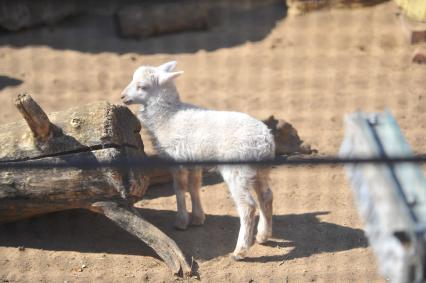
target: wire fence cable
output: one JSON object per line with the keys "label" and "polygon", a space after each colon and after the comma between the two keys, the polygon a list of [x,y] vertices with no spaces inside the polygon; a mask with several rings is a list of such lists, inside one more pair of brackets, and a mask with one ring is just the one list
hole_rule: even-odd
{"label": "wire fence cable", "polygon": [[203,160],[177,161],[150,157],[134,159],[121,158],[109,161],[99,161],[95,159],[85,160],[79,160],[74,158],[69,160],[64,156],[59,160],[55,161],[38,159],[0,162],[0,170],[13,169],[39,169],[62,168],[77,168],[86,169],[109,168],[118,168],[122,169],[139,168],[151,169],[164,168],[179,166],[204,166],[208,167],[229,165],[233,166],[242,165],[275,166],[322,166],[354,164],[387,164],[410,163],[422,164],[426,162],[426,154],[420,154],[422,155],[385,157],[387,156],[375,157],[345,158],[332,156],[312,157],[277,156],[276,158],[268,160]]}

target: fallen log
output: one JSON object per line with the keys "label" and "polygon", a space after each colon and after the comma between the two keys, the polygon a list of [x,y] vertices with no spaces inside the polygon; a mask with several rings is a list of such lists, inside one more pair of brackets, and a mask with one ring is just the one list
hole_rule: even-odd
{"label": "fallen log", "polygon": [[121,37],[134,37],[138,38],[170,33],[192,30],[206,30],[209,24],[206,6],[201,4],[200,1],[188,0],[183,1],[160,3],[156,3],[134,4],[123,7],[117,14],[117,20]]}
{"label": "fallen log", "polygon": [[74,108],[61,112],[46,115],[40,106],[28,95],[19,95],[15,101],[16,106],[26,120],[0,126],[0,163],[11,163],[26,166],[26,168],[12,168],[0,170],[0,223],[8,222],[56,211],[81,208],[104,214],[118,225],[151,246],[175,274],[190,275],[191,269],[174,241],[143,219],[136,211],[132,210],[133,203],[142,199],[148,186],[148,178],[143,168],[121,168],[113,167],[91,168],[76,166],[48,167],[43,169],[27,166],[35,162],[44,162],[55,165],[91,163],[92,164],[144,158],[143,144],[139,134],[140,124],[136,117],[125,107],[102,102]]}
{"label": "fallen log", "polygon": [[10,31],[16,31],[37,26],[41,24],[53,24],[70,16],[78,14],[78,9],[76,1],[66,1],[59,4],[58,1],[52,0],[21,0],[17,1],[13,0],[4,0],[0,2],[0,27]]}
{"label": "fallen log", "polygon": [[[111,105],[107,103],[97,103],[49,115],[52,122],[37,103],[28,95],[19,95],[14,103],[24,118],[26,122],[18,122],[0,126],[0,162],[17,162],[21,164],[42,161],[56,163],[64,163],[77,160],[81,162],[110,161],[122,158],[132,158],[143,157],[143,145],[138,132],[140,128],[139,122],[125,107]],[[108,168],[85,170],[78,168],[53,168],[42,170],[29,168],[25,170],[16,169],[4,170],[0,171],[0,222],[12,221],[54,211],[76,208],[89,208],[93,202],[105,200],[121,200],[141,199],[146,191],[148,182],[147,178],[141,170],[132,170],[125,172],[116,168]]]}

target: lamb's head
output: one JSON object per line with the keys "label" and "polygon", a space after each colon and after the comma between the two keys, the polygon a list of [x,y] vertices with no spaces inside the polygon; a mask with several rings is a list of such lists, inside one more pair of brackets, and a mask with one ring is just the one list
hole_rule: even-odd
{"label": "lamb's head", "polygon": [[149,101],[153,101],[158,99],[160,95],[163,95],[166,88],[174,88],[174,79],[183,73],[183,71],[173,72],[173,71],[176,66],[176,61],[171,61],[157,67],[149,66],[141,66],[134,72],[132,80],[127,87],[123,90],[121,98],[125,104],[142,104],[146,105]]}

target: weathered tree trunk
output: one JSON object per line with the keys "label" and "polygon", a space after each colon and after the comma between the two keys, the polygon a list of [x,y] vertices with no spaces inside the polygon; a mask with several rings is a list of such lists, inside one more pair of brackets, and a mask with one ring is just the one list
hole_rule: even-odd
{"label": "weathered tree trunk", "polygon": [[[142,142],[139,135],[140,125],[138,121],[127,108],[106,103],[97,103],[50,115],[52,122],[36,102],[27,95],[21,95],[15,100],[15,104],[27,122],[28,126],[23,122],[18,122],[0,126],[0,162],[17,162],[21,164],[27,164],[33,162],[50,162],[54,164],[77,161],[83,163],[106,162],[126,158],[139,158],[144,157]],[[132,202],[142,198],[146,190],[148,183],[147,178],[141,170],[132,169],[127,171],[116,168],[89,169],[75,168],[55,168],[29,169],[13,169],[0,171],[0,222],[12,221],[36,215],[54,211],[76,208],[89,208],[92,203],[105,200],[126,201]]]}
{"label": "weathered tree trunk", "polygon": [[191,30],[199,30],[206,29],[208,25],[208,20],[206,8],[200,1],[188,0],[172,3],[165,3],[135,4],[123,7],[117,14],[117,17],[120,30],[120,35],[124,37],[146,37],[156,35]]}
{"label": "weathered tree trunk", "polygon": [[25,166],[35,162],[45,162],[49,164],[67,165],[71,166],[36,168],[32,167],[0,169],[0,223],[13,221],[45,213],[76,208],[84,208],[104,214],[121,227],[150,245],[168,265],[173,272],[188,275],[191,271],[182,253],[174,242],[159,230],[144,220],[132,207],[133,203],[143,198],[148,185],[148,179],[142,168],[120,168],[112,167],[92,168],[84,167],[85,162],[92,164],[144,158],[143,144],[140,135],[140,124],[136,117],[124,106],[118,106],[107,103],[95,103],[58,113],[53,113],[47,116],[37,103],[28,95],[19,95],[15,101],[16,106],[26,120],[0,126],[0,164],[11,163]]}
{"label": "weathered tree trunk", "polygon": [[42,24],[50,24],[55,23],[65,18],[78,13],[78,10],[75,1],[63,1],[59,2],[54,0],[4,0],[0,2],[0,27],[10,31],[15,31],[36,26]]}

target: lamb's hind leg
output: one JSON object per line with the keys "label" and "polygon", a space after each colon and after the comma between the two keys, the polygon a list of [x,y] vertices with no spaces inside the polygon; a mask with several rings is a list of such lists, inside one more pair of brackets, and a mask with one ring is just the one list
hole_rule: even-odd
{"label": "lamb's hind leg", "polygon": [[256,241],[261,244],[266,242],[272,235],[272,222],[273,208],[272,204],[273,200],[273,194],[268,184],[268,177],[269,171],[259,171],[257,175],[256,180],[254,184],[259,204],[260,212],[259,220],[258,224],[257,229]]}
{"label": "lamb's hind leg", "polygon": [[200,189],[202,185],[202,168],[193,168],[189,170],[188,181],[189,190],[191,197],[192,208],[191,219],[191,225],[203,225],[205,220],[205,215],[202,206],[200,196]]}
{"label": "lamb's hind leg", "polygon": [[186,229],[189,223],[189,215],[186,208],[185,194],[187,190],[188,186],[188,170],[183,168],[177,168],[172,170],[173,180],[173,185],[176,196],[177,206],[177,212],[176,219],[174,224],[175,228],[182,230]]}
{"label": "lamb's hind leg", "polygon": [[253,244],[253,233],[254,227],[256,206],[250,192],[250,178],[247,178],[244,173],[244,168],[240,167],[226,167],[225,169],[221,169],[222,176],[227,184],[238,211],[240,218],[240,228],[236,247],[233,253],[232,258],[235,260],[240,260],[244,258],[249,249]]}

